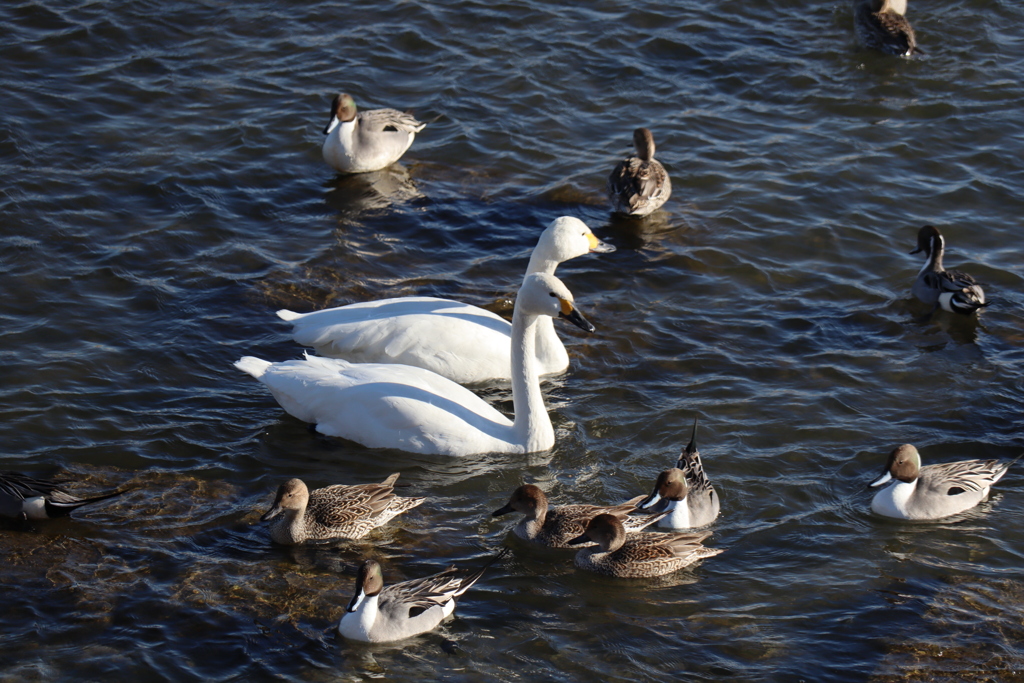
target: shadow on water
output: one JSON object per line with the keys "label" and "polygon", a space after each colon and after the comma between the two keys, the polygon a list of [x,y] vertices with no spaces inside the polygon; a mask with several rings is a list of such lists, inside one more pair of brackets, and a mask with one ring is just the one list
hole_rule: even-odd
{"label": "shadow on water", "polygon": [[383,211],[396,204],[403,204],[424,197],[406,167],[400,163],[396,163],[380,171],[355,174],[337,174],[322,185],[327,191],[324,198],[327,206],[339,216],[351,220],[359,219],[364,214]]}

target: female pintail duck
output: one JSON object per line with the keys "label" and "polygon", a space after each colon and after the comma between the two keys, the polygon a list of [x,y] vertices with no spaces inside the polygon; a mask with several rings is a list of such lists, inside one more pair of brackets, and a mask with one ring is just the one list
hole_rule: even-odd
{"label": "female pintail duck", "polygon": [[668,511],[667,515],[658,522],[658,527],[674,529],[700,528],[711,524],[718,516],[720,507],[718,495],[704,471],[696,441],[697,419],[695,418],[691,440],[679,458],[675,468],[668,469],[659,474],[652,493],[637,505],[638,509],[655,511]]}
{"label": "female pintail duck", "polygon": [[123,494],[127,490],[119,490],[101,495],[87,498],[79,498],[69,493],[59,484],[51,480],[34,478],[18,472],[4,471],[0,473],[0,516],[30,520],[50,519],[68,515],[74,510],[85,505],[105,500]]}
{"label": "female pintail duck", "polygon": [[636,508],[636,504],[642,496],[617,506],[566,505],[550,509],[547,497],[539,487],[528,483],[517,488],[506,505],[491,514],[496,517],[513,512],[520,512],[526,515],[514,528],[514,533],[520,538],[554,548],[571,548],[570,542],[585,532],[589,520],[600,514],[611,514],[622,522],[627,533],[639,531],[658,521],[665,513],[640,517],[628,517]]}
{"label": "female pintail duck", "polygon": [[859,39],[865,46],[893,55],[908,56],[921,51],[917,46],[914,30],[904,15],[907,9],[907,0],[859,0],[855,9],[855,27]]}
{"label": "female pintail duck", "polygon": [[947,311],[968,315],[988,305],[982,287],[969,275],[957,270],[945,270],[943,266],[944,238],[934,226],[925,225],[918,232],[917,248],[910,254],[915,254],[923,251],[926,257],[926,261],[913,285],[912,292],[922,302],[939,307]]}
{"label": "female pintail duck", "polygon": [[654,158],[655,144],[651,131],[646,128],[639,128],[634,131],[633,140],[637,155],[628,157],[615,166],[608,179],[607,192],[614,212],[635,216],[646,216],[661,207],[671,194],[671,182],[667,173],[661,163]]}
{"label": "female pintail duck", "polygon": [[331,118],[323,133],[327,136],[322,149],[325,161],[339,171],[346,173],[357,173],[381,170],[398,160],[412,144],[416,134],[427,125],[418,121],[412,115],[392,109],[381,109],[358,112],[353,98],[344,92],[335,96],[331,105]]}
{"label": "female pintail duck", "polygon": [[969,509],[987,499],[991,486],[1001,479],[1010,467],[1019,457],[1009,461],[992,460],[972,460],[923,466],[917,449],[913,445],[905,444],[894,449],[889,456],[884,473],[869,485],[875,487],[894,482],[874,496],[871,507],[876,514],[907,520],[932,520],[951,516]]}
{"label": "female pintail duck", "polygon": [[579,551],[575,558],[575,565],[582,569],[620,578],[646,578],[664,575],[686,567],[703,558],[721,554],[722,549],[702,547],[701,542],[712,534],[708,531],[699,534],[677,533],[653,533],[643,532],[627,536],[622,523],[614,515],[600,514],[590,521],[584,534],[570,542],[574,545],[592,541],[597,543],[597,547],[586,547]]}
{"label": "female pintail duck", "polygon": [[[400,640],[432,630],[455,610],[455,597],[460,596],[482,577],[487,568],[505,554],[506,549],[494,556],[482,569],[471,572],[460,570],[453,566],[436,575],[385,586],[380,565],[374,559],[363,562],[358,571],[355,593],[339,623],[338,630],[343,637],[353,640],[378,643]],[[420,611],[415,615],[411,615],[414,609]]]}
{"label": "female pintail duck", "polygon": [[399,497],[393,494],[393,487],[400,474],[396,472],[379,484],[347,485],[333,485],[310,492],[304,482],[296,478],[290,479],[279,487],[273,506],[261,517],[262,521],[275,520],[270,529],[271,540],[282,545],[294,545],[310,540],[322,540],[338,538],[357,539],[364,537],[373,529],[382,526],[396,516],[421,504],[426,498]]}
{"label": "female pintail duck", "polygon": [[[396,363],[424,368],[461,384],[511,379],[511,323],[493,313],[475,306],[432,297],[405,297],[353,304],[305,314],[282,310],[277,315],[293,324],[293,338],[300,344],[315,348],[318,354],[361,363]],[[530,259],[527,273],[544,272],[553,275],[560,262],[589,253],[609,253],[615,248],[600,241],[581,220],[564,215],[554,220],[542,233]],[[569,366],[569,356],[556,332],[552,318],[542,317],[536,322],[536,356],[540,375],[563,373]]]}
{"label": "female pintail duck", "polygon": [[462,455],[486,453],[522,453],[549,450],[554,444],[554,432],[540,388],[535,357],[536,320],[541,316],[563,316],[589,333],[595,330],[573,306],[572,294],[556,277],[542,273],[528,275],[518,293],[512,322],[512,395],[515,419],[511,421],[470,390],[428,370],[404,365],[374,364],[353,364],[342,360],[306,356],[306,360],[272,363],[252,357],[244,357],[234,365],[265,384],[285,410],[302,421],[315,424],[319,433],[348,439],[372,448],[391,448],[420,453]]}

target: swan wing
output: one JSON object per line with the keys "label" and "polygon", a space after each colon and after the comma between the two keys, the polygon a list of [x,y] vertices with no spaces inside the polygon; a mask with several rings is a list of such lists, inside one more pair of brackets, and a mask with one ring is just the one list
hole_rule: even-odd
{"label": "swan wing", "polygon": [[427,297],[409,297],[356,304],[307,314],[293,320],[293,338],[300,344],[316,348],[322,354],[361,363],[397,363],[424,368],[457,382],[468,383],[510,377],[511,326],[508,321],[482,308],[447,300]]}

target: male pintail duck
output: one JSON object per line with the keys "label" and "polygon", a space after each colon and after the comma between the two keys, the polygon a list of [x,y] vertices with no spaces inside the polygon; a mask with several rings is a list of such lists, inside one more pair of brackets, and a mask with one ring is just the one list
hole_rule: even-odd
{"label": "male pintail duck", "polygon": [[322,149],[325,161],[339,171],[346,173],[357,173],[381,170],[398,160],[412,144],[416,134],[427,125],[418,121],[412,115],[392,109],[381,109],[358,112],[353,98],[344,92],[334,97],[331,107],[331,118],[323,133],[327,136]]}
{"label": "male pintail duck", "polygon": [[922,466],[919,453],[913,445],[905,444],[894,449],[889,456],[884,473],[869,485],[876,488],[892,481],[891,485],[875,494],[870,508],[877,514],[907,520],[932,520],[951,516],[969,509],[987,499],[991,486],[1001,479],[1010,467],[1019,457],[1008,461],[992,460],[972,460]]}
{"label": "male pintail duck", "polygon": [[453,566],[438,574],[423,578],[411,580],[385,587],[381,567],[374,559],[363,562],[358,571],[355,593],[339,623],[338,630],[343,637],[358,641],[379,643],[399,640],[432,630],[455,610],[455,597],[460,596],[481,578],[488,567],[503,556],[509,549],[503,549],[482,568],[471,573]]}
{"label": "male pintail duck", "polygon": [[651,494],[638,504],[636,508],[655,512],[668,511],[667,515],[658,522],[658,527],[674,529],[700,528],[711,524],[718,516],[720,507],[718,495],[704,471],[696,442],[697,419],[695,418],[691,440],[679,458],[676,467],[660,473]]}
{"label": "male pintail duck", "polygon": [[520,512],[526,515],[514,528],[514,533],[520,538],[554,548],[571,548],[571,542],[585,532],[589,520],[600,514],[611,514],[624,524],[626,532],[637,532],[659,520],[665,513],[640,517],[628,517],[636,508],[636,504],[642,496],[617,506],[565,505],[550,509],[547,497],[539,487],[527,483],[517,488],[506,505],[491,514],[496,517],[513,512]]}
{"label": "male pintail duck", "polygon": [[357,539],[364,537],[373,529],[383,525],[396,516],[421,504],[426,498],[399,497],[393,494],[393,487],[400,474],[396,472],[379,484],[347,485],[333,485],[310,492],[304,482],[296,478],[290,479],[279,487],[273,506],[261,518],[264,522],[276,518],[269,531],[273,542],[285,545],[294,545],[310,540],[322,540],[338,538]]}
{"label": "male pintail duck", "polygon": [[988,305],[983,289],[972,276],[957,270],[945,270],[943,266],[944,238],[934,226],[925,225],[918,232],[917,248],[910,254],[915,254],[923,251],[926,257],[926,261],[913,285],[912,292],[922,302],[939,307],[946,311],[969,315]]}
{"label": "male pintail duck", "polygon": [[514,422],[470,390],[441,376],[421,368],[391,364],[353,364],[343,360],[307,356],[305,360],[272,363],[253,357],[243,357],[234,365],[266,385],[282,407],[298,419],[314,424],[321,434],[344,438],[371,448],[393,448],[413,452],[456,456],[486,453],[528,453],[548,450],[555,444],[555,435],[540,386],[535,351],[537,319],[542,316],[563,317],[590,333],[595,328],[574,308],[572,294],[556,277],[542,273],[527,275],[516,299],[513,317],[511,353]]}
{"label": "male pintail duck", "polygon": [[4,471],[0,473],[0,516],[23,519],[36,520],[50,519],[68,515],[74,510],[85,505],[105,500],[123,494],[127,490],[119,490],[101,495],[87,498],[79,498],[69,493],[59,484],[51,480],[34,478],[18,472]]}
{"label": "male pintail duck", "polygon": [[893,55],[908,56],[921,51],[917,46],[914,30],[904,15],[907,9],[907,0],[859,0],[855,9],[855,27],[859,39],[865,46]]}
{"label": "male pintail duck", "polygon": [[[464,303],[432,297],[403,297],[358,303],[302,314],[280,309],[276,315],[293,324],[293,339],[301,345],[314,347],[319,355],[363,363],[394,363],[424,368],[460,384],[480,383],[511,379],[511,323],[491,311]],[[559,263],[585,254],[613,252],[616,248],[599,240],[585,223],[575,217],[563,216],[553,220],[541,234],[530,258],[527,273],[543,272],[553,275]],[[537,320],[536,353],[540,375],[564,373],[569,367],[569,355],[555,330],[553,318],[543,317]]]}
{"label": "male pintail duck", "polygon": [[635,216],[646,216],[661,207],[671,194],[671,182],[667,173],[661,163],[654,158],[655,144],[651,131],[646,128],[639,128],[634,131],[633,140],[637,155],[628,157],[616,166],[608,178],[607,191],[614,212]]}
{"label": "male pintail duck", "polygon": [[622,523],[614,515],[600,514],[590,521],[584,534],[571,542],[575,545],[591,541],[597,543],[597,547],[586,547],[579,551],[575,558],[575,565],[579,568],[610,576],[622,578],[646,578],[664,575],[686,567],[701,559],[720,554],[724,549],[703,547],[701,543],[711,532],[695,534],[683,533],[651,533],[645,532],[627,535]]}

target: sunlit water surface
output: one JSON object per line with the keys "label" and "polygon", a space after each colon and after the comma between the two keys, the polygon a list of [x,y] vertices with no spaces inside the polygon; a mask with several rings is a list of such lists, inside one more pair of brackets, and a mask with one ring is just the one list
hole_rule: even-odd
{"label": "sunlit water surface", "polygon": [[[1011,469],[989,504],[934,525],[899,523],[872,517],[866,487],[897,443],[917,443],[927,461],[1017,455],[1024,402],[1021,231],[1024,178],[1024,9],[1006,0],[911,4],[923,56],[907,61],[857,50],[849,4],[594,2],[583,8],[529,0],[425,3],[13,2],[3,4],[0,265],[0,436],[4,468],[70,477],[81,494],[127,485],[131,492],[58,522],[3,529],[2,679],[333,680],[441,678],[447,680],[989,680],[1023,667],[1024,468]],[[559,326],[573,359],[570,373],[544,386],[558,441],[549,453],[451,459],[374,451],[312,434],[231,363],[247,353],[279,361],[302,354],[274,313],[413,294],[451,297],[507,313],[532,247],[543,227],[560,214],[580,217],[618,251],[569,261],[558,270],[598,333]],[[722,514],[708,543],[727,552],[662,580],[618,581],[581,574],[567,553],[505,540],[509,519],[490,516],[524,480],[544,487],[555,502],[617,502],[644,492],[684,445],[697,415],[705,466],[721,492]],[[465,598],[441,630],[390,647],[357,647],[335,634],[360,557],[377,557],[390,581],[425,575],[456,561],[479,565],[505,543],[514,549]],[[430,501],[363,541],[289,550],[272,546],[259,519],[279,482],[297,475],[313,486],[379,481],[396,470],[404,493]],[[338,177],[319,156],[330,97],[343,89],[363,106],[408,108],[429,123],[399,166],[370,176]],[[948,238],[947,266],[962,267],[986,284],[992,304],[978,320],[926,314],[908,295],[921,260],[908,254],[923,223],[937,224]],[[641,124],[652,129],[675,190],[664,210],[641,222],[610,217],[603,194],[604,179]],[[484,395],[511,412],[508,390],[491,386]]]}

